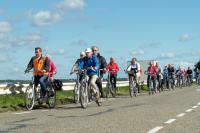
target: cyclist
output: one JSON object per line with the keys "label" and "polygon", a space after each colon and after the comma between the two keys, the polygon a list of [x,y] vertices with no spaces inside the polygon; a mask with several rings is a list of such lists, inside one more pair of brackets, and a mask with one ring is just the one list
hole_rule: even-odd
{"label": "cyclist", "polygon": [[74,73],[74,72],[78,70],[78,66],[81,60],[86,56],[85,53],[86,52],[80,52],[80,58],[78,58],[72,67],[70,74],[70,75]]}
{"label": "cyclist", "polygon": [[156,62],[156,67],[155,65],[156,69],[157,77],[158,86],[159,92],[161,89],[162,81],[161,83],[162,79],[162,69],[159,64],[160,63]]}
{"label": "cyclist", "polygon": [[184,81],[184,77],[185,73],[183,69],[179,66],[179,68],[176,72],[176,75],[178,79],[178,86],[181,86],[181,82],[183,85]]}
{"label": "cyclist", "polygon": [[[134,78],[136,81],[136,85],[138,89],[138,94],[139,92],[139,86],[140,72],[140,64],[138,63],[136,58],[132,58],[131,63],[127,68],[125,71],[126,73],[127,71],[129,76],[129,80],[130,82],[130,78],[133,76],[136,76]],[[135,73],[132,73],[133,72]]]}
{"label": "cyclist", "polygon": [[49,76],[51,80],[52,82],[54,78],[54,76],[57,72],[57,69],[55,64],[51,58],[50,55],[46,55],[46,59],[49,63],[49,71],[48,69],[49,73]]}
{"label": "cyclist", "polygon": [[167,65],[166,65],[163,70],[163,84],[166,85],[164,86],[168,88],[168,69]]}
{"label": "cyclist", "polygon": [[187,70],[187,72],[186,70],[188,81],[189,79],[189,84],[193,83],[192,82],[193,74],[192,76],[193,72],[192,70],[189,66]]}
{"label": "cyclist", "polygon": [[110,59],[110,63],[108,64],[106,69],[108,69],[106,70],[110,72],[110,81],[112,84],[112,78],[114,81],[114,88],[116,88],[117,74],[119,70],[119,67],[117,63],[115,62],[114,58],[111,57]]}
{"label": "cyclist", "polygon": [[147,79],[147,83],[148,89],[150,87],[149,83],[150,77],[153,82],[153,90],[156,91],[156,78],[157,74],[156,67],[154,66],[152,61],[150,61],[149,66],[147,70],[148,75]]}
{"label": "cyclist", "polygon": [[[90,80],[89,80],[91,85],[94,89],[94,93],[96,93],[96,97],[98,101],[99,99],[99,95],[98,91],[96,91],[97,89],[96,82],[98,78],[98,76],[99,62],[97,56],[93,55],[92,52],[91,48],[87,48],[85,51],[86,55],[86,57],[81,60],[78,67],[82,70],[82,69],[88,69],[88,70],[87,71],[87,75],[89,76]],[[90,68],[91,66],[91,69],[90,69],[87,68]]]}
{"label": "cyclist", "polygon": [[25,73],[26,73],[32,69],[33,67],[34,71],[34,82],[36,87],[38,86],[38,82],[40,84],[41,88],[41,98],[44,98],[46,94],[47,89],[46,84],[47,79],[48,79],[49,63],[46,59],[42,54],[42,49],[40,47],[36,47],[35,50],[35,56],[30,59],[32,60],[30,60],[28,65],[25,71]]}
{"label": "cyclist", "polygon": [[99,70],[100,68],[99,78],[98,78],[96,83],[100,91],[101,95],[101,97],[105,97],[102,86],[102,83],[103,75],[106,71],[107,63],[105,59],[101,54],[100,56],[99,49],[97,46],[92,46],[91,48],[94,56],[95,55],[96,55],[99,61]]}
{"label": "cyclist", "polygon": [[[80,58],[78,58],[72,67],[70,74],[71,76],[74,72],[78,71],[78,67],[82,59],[83,60],[84,59],[86,55],[85,52],[80,52]],[[79,80],[80,82],[83,76],[81,73],[79,76]]]}
{"label": "cyclist", "polygon": [[171,64],[169,64],[168,67],[168,75],[169,79],[172,79],[173,83],[174,86],[175,82],[175,69],[173,65]]}

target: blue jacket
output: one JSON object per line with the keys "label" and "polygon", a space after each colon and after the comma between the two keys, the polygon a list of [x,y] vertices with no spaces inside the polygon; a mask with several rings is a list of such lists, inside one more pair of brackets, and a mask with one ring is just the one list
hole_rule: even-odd
{"label": "blue jacket", "polygon": [[89,67],[96,67],[97,69],[98,70],[93,70],[89,69],[87,72],[87,75],[91,76],[94,75],[98,75],[99,64],[100,66],[97,56],[93,55],[92,56],[91,58],[86,57],[80,61],[79,65],[79,69],[87,69]]}

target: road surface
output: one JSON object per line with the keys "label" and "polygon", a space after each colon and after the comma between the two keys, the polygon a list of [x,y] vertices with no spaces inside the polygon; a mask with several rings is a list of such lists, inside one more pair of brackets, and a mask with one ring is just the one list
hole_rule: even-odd
{"label": "road surface", "polygon": [[136,98],[131,98],[127,95],[113,99],[112,98],[104,101],[102,106],[98,107],[94,102],[90,104],[87,109],[82,109],[79,104],[69,104],[56,109],[49,110],[46,108],[31,111],[23,112],[16,112],[0,113],[0,133],[16,132],[23,133],[153,133],[157,132],[162,133],[200,133],[200,87],[196,86],[192,86],[194,87],[180,89],[178,88],[174,91],[168,91],[150,96],[146,94],[142,94]]}

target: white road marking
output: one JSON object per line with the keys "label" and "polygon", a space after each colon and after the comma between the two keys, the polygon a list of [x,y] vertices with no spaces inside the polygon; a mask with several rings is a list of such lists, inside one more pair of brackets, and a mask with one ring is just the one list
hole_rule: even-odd
{"label": "white road marking", "polygon": [[199,103],[196,105],[200,105],[200,101]]}
{"label": "white road marking", "polygon": [[170,124],[174,122],[175,121],[177,120],[175,119],[170,119],[164,123],[166,124]]}
{"label": "white road marking", "polygon": [[29,111],[25,112],[15,113],[14,114],[18,115],[32,113]]}
{"label": "white road marking", "polygon": [[161,126],[157,126],[159,127],[156,127],[148,131],[147,133],[155,133],[162,129],[164,127]]}
{"label": "white road marking", "polygon": [[193,109],[198,108],[198,106],[194,106],[192,107]]}
{"label": "white road marking", "polygon": [[180,113],[182,114],[179,114],[175,117],[182,117],[186,115],[185,113]]}
{"label": "white road marking", "polygon": [[196,91],[200,91],[200,89],[196,89]]}
{"label": "white road marking", "polygon": [[189,109],[185,111],[188,113],[190,112],[194,109]]}

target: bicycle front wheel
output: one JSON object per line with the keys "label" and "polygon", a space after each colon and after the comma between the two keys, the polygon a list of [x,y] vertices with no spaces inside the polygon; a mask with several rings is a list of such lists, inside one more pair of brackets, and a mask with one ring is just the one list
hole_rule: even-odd
{"label": "bicycle front wheel", "polygon": [[25,105],[27,109],[28,110],[32,110],[34,106],[35,102],[35,94],[34,87],[33,86],[29,86],[26,88],[25,95]]}
{"label": "bicycle front wheel", "polygon": [[85,108],[87,107],[88,103],[88,97],[87,86],[88,88],[87,83],[83,82],[80,87],[80,101],[82,108],[86,109]]}

